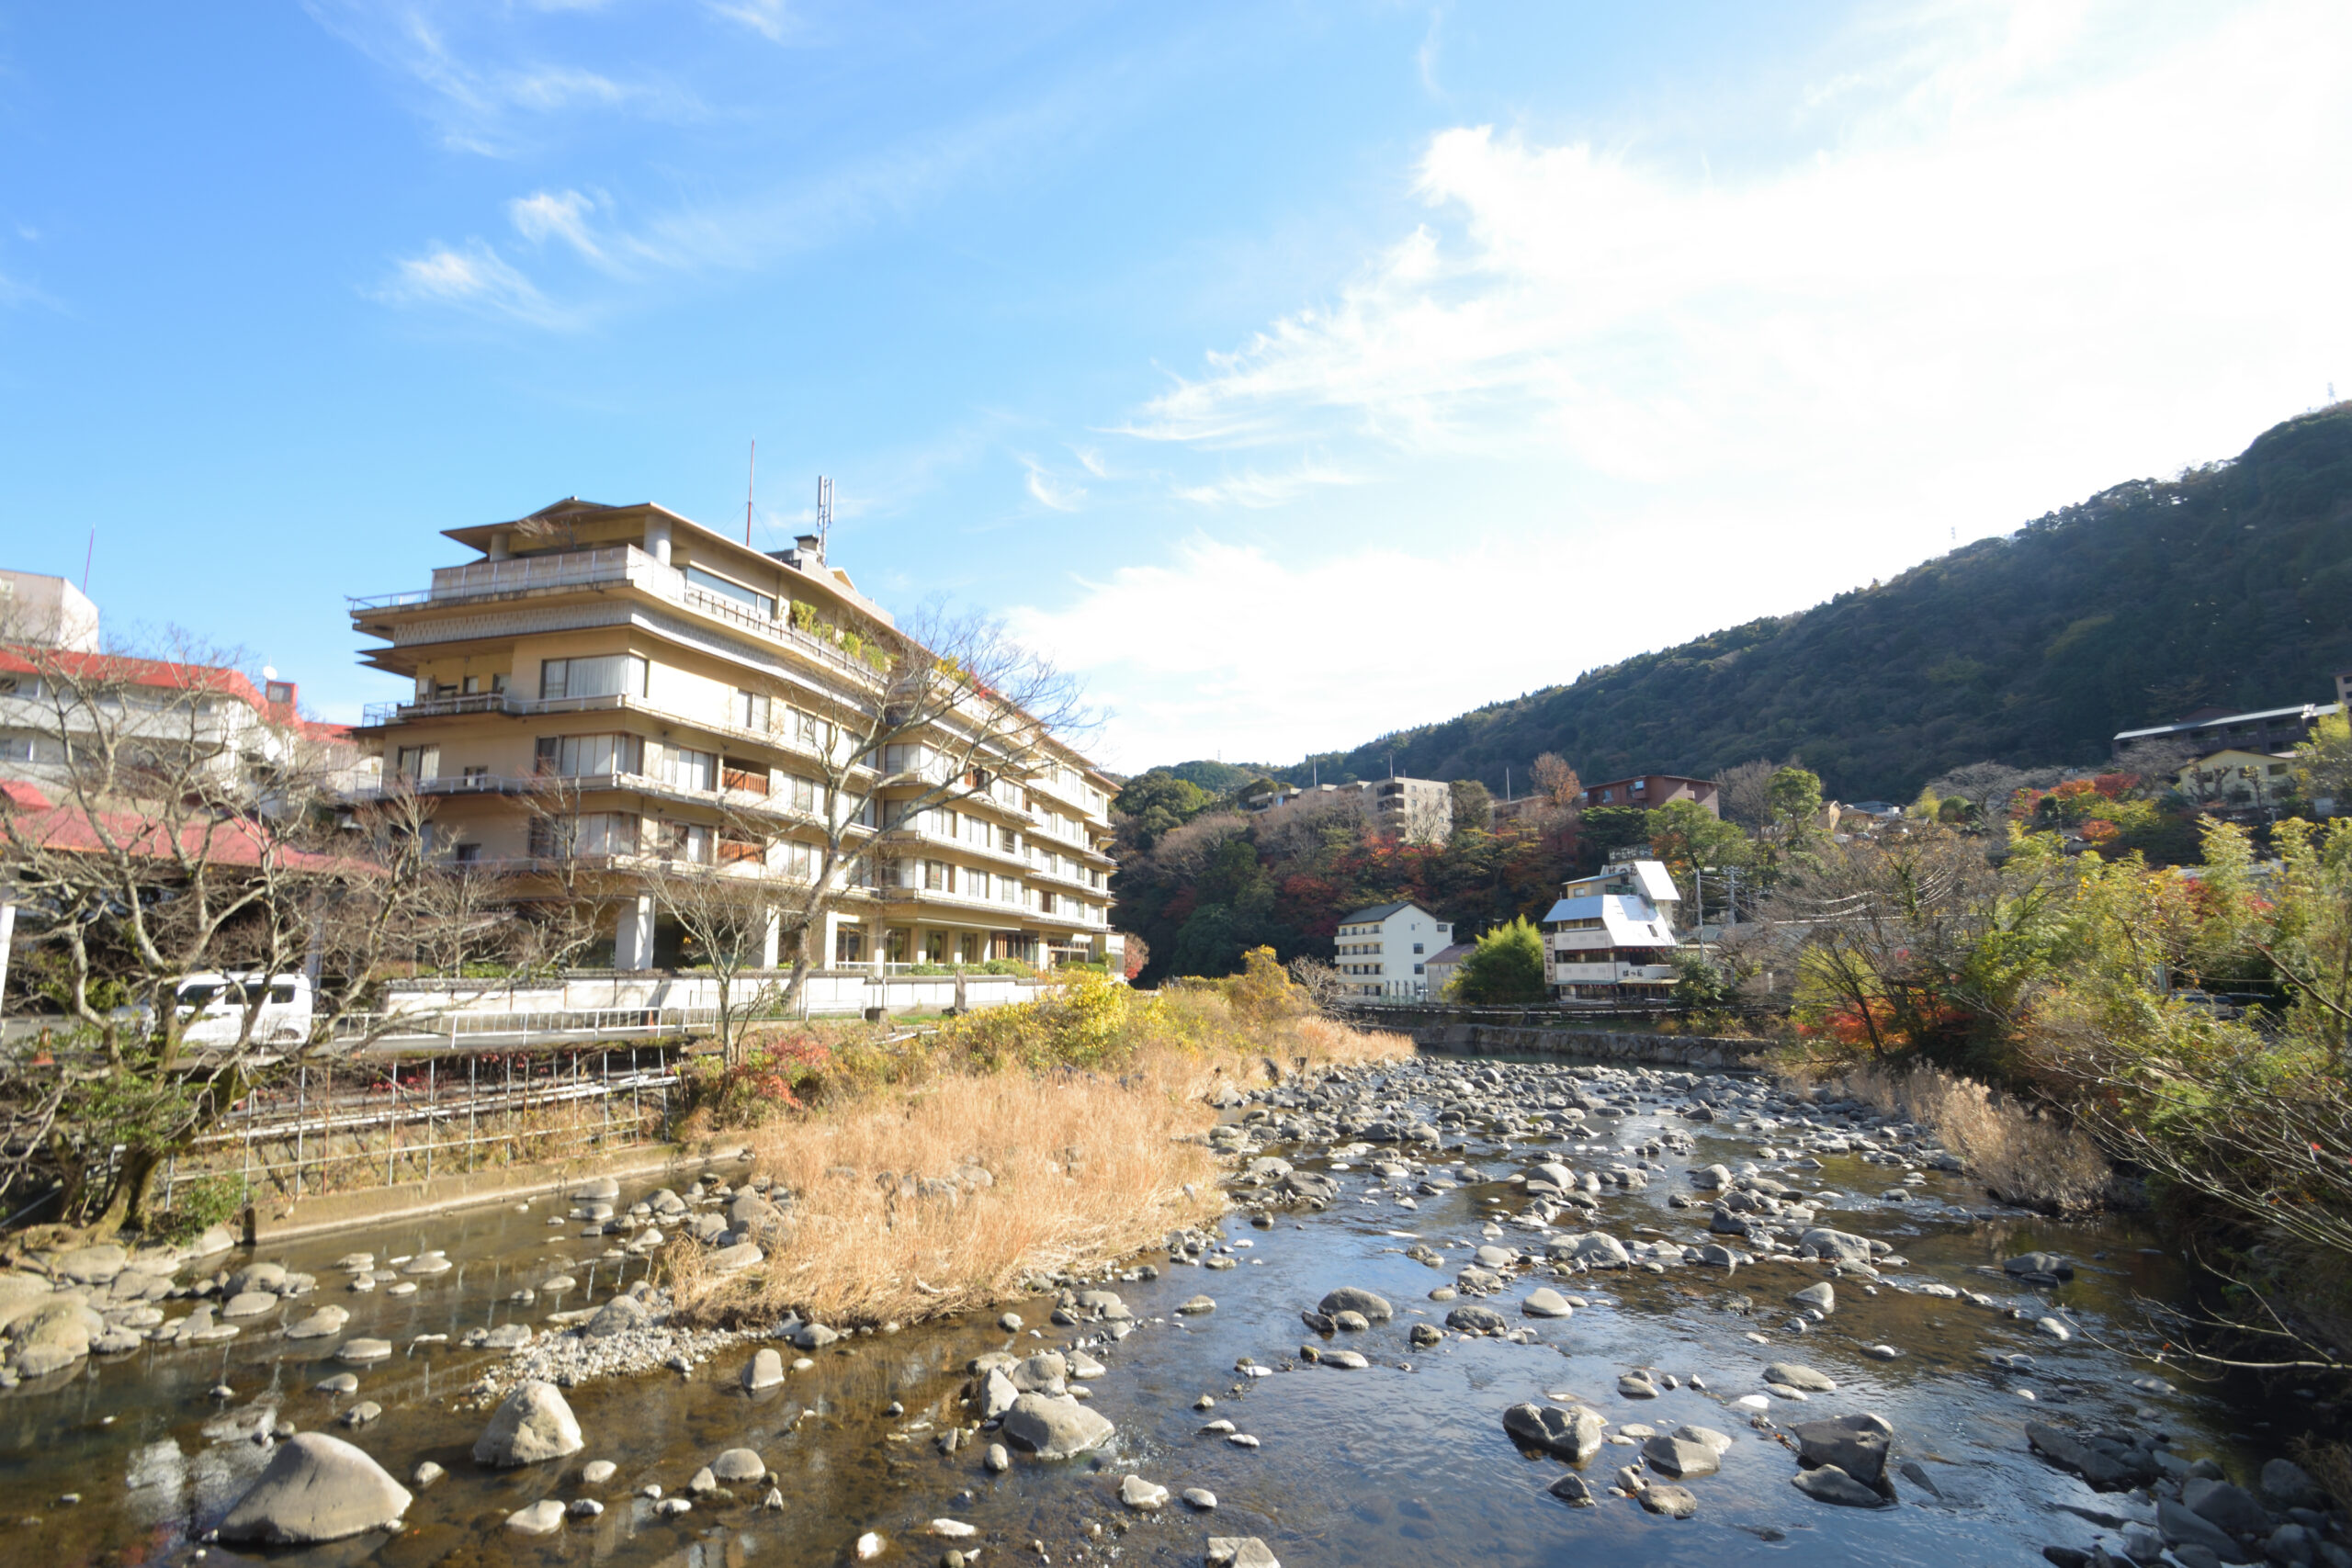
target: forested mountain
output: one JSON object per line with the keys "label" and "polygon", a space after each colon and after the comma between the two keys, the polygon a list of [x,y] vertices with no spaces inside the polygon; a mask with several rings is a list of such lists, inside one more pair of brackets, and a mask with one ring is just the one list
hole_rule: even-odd
{"label": "forested mountain", "polygon": [[[1990,759],[2022,766],[2100,761],[2116,730],[2168,721],[2205,704],[2259,708],[2332,697],[2335,672],[2352,669],[2352,404],[2339,404],[2268,430],[2239,457],[2165,480],[2131,481],[2031,523],[2009,536],[1980,541],[1797,615],[1766,618],[1581,675],[1574,681],[1316,760],[1325,781],[1398,773],[1502,786],[1507,765],[1520,783],[1538,753],[1558,752],[1589,781],[1654,771],[1704,776],[1758,756],[1798,762],[1820,774],[1831,796],[1908,800],[1926,780],[1959,764]],[[1307,782],[1306,761],[1276,775]]]}

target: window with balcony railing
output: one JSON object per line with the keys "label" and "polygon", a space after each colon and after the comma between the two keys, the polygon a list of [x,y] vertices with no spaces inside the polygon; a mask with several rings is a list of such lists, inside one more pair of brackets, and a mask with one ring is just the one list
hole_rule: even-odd
{"label": "window with balcony railing", "polygon": [[648,689],[647,661],[639,656],[624,654],[582,658],[552,659],[541,661],[540,700],[561,700],[612,695],[644,696]]}
{"label": "window with balcony railing", "polygon": [[538,738],[535,744],[535,760],[539,774],[565,777],[595,777],[642,773],[643,740],[634,735],[608,734]]}

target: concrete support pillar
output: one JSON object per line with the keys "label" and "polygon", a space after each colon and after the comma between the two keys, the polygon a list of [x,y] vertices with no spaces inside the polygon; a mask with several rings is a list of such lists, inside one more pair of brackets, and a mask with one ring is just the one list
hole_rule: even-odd
{"label": "concrete support pillar", "polygon": [[773,970],[780,965],[782,915],[780,908],[772,906],[766,910],[762,949],[761,967]]}
{"label": "concrete support pillar", "polygon": [[491,536],[487,556],[490,560],[500,560],[509,558],[511,554],[511,533],[501,530],[493,533]]}
{"label": "concrete support pillar", "polygon": [[647,524],[644,544],[645,551],[664,566],[672,564],[672,532],[670,524],[666,520],[655,519]]}
{"label": "concrete support pillar", "polygon": [[653,967],[654,932],[654,901],[650,894],[640,894],[620,904],[617,916],[614,967],[622,971],[645,971]]}

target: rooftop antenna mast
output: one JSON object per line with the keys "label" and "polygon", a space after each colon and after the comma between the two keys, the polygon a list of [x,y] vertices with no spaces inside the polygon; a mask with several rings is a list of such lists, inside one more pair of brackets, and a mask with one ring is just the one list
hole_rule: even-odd
{"label": "rooftop antenna mast", "polygon": [[753,498],[755,491],[756,455],[756,439],[751,442],[749,465],[747,470],[747,493],[745,536],[745,543],[748,547],[752,543]]}
{"label": "rooftop antenna mast", "polygon": [[831,479],[820,475],[818,480],[816,524],[820,545],[819,556],[826,558],[829,543],[829,535],[832,513],[833,487]]}

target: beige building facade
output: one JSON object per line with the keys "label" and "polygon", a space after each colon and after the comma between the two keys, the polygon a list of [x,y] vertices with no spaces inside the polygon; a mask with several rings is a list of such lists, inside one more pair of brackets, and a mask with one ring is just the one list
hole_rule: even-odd
{"label": "beige building facade", "polygon": [[[682,862],[776,887],[779,905],[797,901],[821,863],[828,827],[851,812],[855,860],[843,868],[811,959],[821,968],[1117,961],[1120,943],[1108,926],[1112,780],[1076,751],[1050,741],[972,784],[978,793],[896,819],[922,786],[867,795],[860,782],[903,772],[938,780],[952,744],[933,750],[917,735],[829,790],[828,752],[879,699],[894,623],[807,536],[792,550],[763,553],[651,503],[610,506],[568,499],[514,522],[447,530],[475,558],[435,570],[429,589],[351,601],[355,628],[376,640],[362,661],[413,681],[413,696],[369,708],[360,736],[381,750],[386,790],[413,791],[430,805],[434,852],[544,888],[560,869],[596,900],[616,969],[671,967],[677,942],[642,883],[653,864]],[[766,964],[790,964],[772,928]]]}

